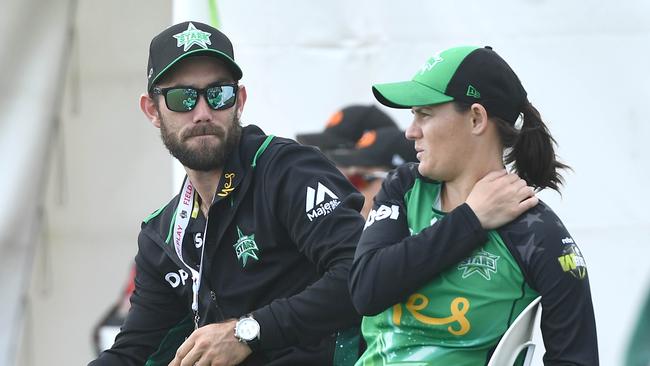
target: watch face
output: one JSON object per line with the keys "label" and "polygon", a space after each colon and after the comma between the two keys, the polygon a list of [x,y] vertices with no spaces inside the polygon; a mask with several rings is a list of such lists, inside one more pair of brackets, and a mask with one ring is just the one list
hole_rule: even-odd
{"label": "watch face", "polygon": [[250,341],[258,337],[260,328],[259,323],[255,319],[251,318],[243,318],[237,323],[236,328],[236,335],[240,338],[246,341]]}

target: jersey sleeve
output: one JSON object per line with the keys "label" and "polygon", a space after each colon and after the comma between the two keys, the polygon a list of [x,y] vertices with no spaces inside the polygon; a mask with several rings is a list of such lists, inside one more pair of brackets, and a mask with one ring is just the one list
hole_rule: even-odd
{"label": "jersey sleeve", "polygon": [[369,216],[357,247],[349,281],[351,296],[356,309],[363,315],[374,315],[399,302],[427,283],[436,276],[468,255],[487,240],[487,235],[476,216],[467,204],[463,204],[451,211],[443,218],[415,235],[410,234],[404,197],[407,189],[411,187],[414,166],[403,166],[389,175],[384,182],[381,190],[375,198],[373,208]]}
{"label": "jersey sleeve", "polygon": [[538,206],[530,210],[514,222],[499,231],[519,263],[529,285],[541,295],[542,312],[541,319],[541,328],[546,351],[544,358],[544,365],[599,365],[596,328],[587,268],[585,260],[577,244],[559,219],[546,205],[540,202]]}
{"label": "jersey sleeve", "polygon": [[319,341],[338,330],[356,326],[360,323],[360,318],[352,306],[347,285],[347,280],[356,245],[363,226],[363,219],[359,212],[363,204],[363,196],[359,194],[333,164],[314,148],[288,143],[279,152],[270,156],[269,166],[264,179],[269,207],[300,252],[315,265],[320,278],[302,291],[290,297],[277,299],[252,313],[260,323],[262,331],[260,342],[262,349],[278,348],[293,344],[307,344]]}
{"label": "jersey sleeve", "polygon": [[[111,348],[101,353],[97,359],[91,362],[90,366],[110,365],[137,366],[144,365],[148,358],[159,350],[162,341],[171,342],[170,336],[176,334],[181,342],[173,348],[174,352],[187,334],[181,334],[177,331],[185,326],[183,322],[183,314],[187,314],[186,308],[177,296],[171,291],[171,287],[162,282],[163,275],[157,273],[154,266],[147,254],[152,255],[152,247],[157,245],[141,232],[138,239],[139,249],[135,259],[136,264],[135,289],[131,297],[131,306],[123,326]],[[159,260],[166,260],[161,250]]]}

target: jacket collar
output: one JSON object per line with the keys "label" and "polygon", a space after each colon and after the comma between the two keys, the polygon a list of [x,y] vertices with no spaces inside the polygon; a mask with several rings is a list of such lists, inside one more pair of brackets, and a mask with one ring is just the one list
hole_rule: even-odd
{"label": "jacket collar", "polygon": [[242,129],[242,135],[239,143],[228,158],[224,167],[222,175],[216,190],[216,193],[213,205],[218,202],[229,197],[237,191],[246,189],[247,184],[243,184],[253,167],[253,162],[256,157],[256,153],[266,137],[261,129],[254,125],[248,125]]}
{"label": "jacket collar", "polygon": [[[220,219],[219,229],[217,235],[217,241],[219,241],[226,228],[232,220],[237,207],[243,199],[252,179],[252,171],[256,161],[269,143],[271,137],[266,136],[260,128],[254,125],[243,127],[240,142],[228,158],[216,191],[215,199],[212,205],[227,204],[230,208]],[[161,241],[155,240],[178,266],[184,269],[184,266],[176,254],[172,245],[165,238],[169,239],[169,233],[173,228],[176,208],[183,192],[172,200],[160,218],[159,235],[147,234],[153,238],[158,236]],[[193,218],[189,224],[196,231],[195,225],[206,222]],[[211,225],[210,231],[217,229],[215,226]],[[221,202],[227,199],[230,202]]]}

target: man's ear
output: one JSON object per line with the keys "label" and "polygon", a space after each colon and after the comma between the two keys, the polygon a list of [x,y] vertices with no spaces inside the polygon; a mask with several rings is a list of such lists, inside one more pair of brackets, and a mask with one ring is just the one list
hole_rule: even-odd
{"label": "man's ear", "polygon": [[247,98],[247,94],[246,89],[244,85],[239,85],[238,88],[236,109],[237,107],[236,115],[237,113],[237,119],[240,119],[243,112],[244,106]]}
{"label": "man's ear", "polygon": [[473,103],[470,108],[469,115],[472,125],[472,134],[477,135],[481,135],[487,131],[488,125],[488,117],[487,112],[484,106],[478,103]]}
{"label": "man's ear", "polygon": [[142,111],[155,127],[160,128],[161,123],[160,118],[160,114],[158,110],[152,97],[147,94],[148,93],[143,93],[140,97],[140,107]]}

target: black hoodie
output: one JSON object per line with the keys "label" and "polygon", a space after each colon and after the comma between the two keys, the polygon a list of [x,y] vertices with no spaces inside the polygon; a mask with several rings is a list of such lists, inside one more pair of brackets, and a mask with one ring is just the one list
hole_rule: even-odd
{"label": "black hoodie", "polygon": [[[228,158],[210,210],[199,299],[200,326],[253,313],[261,328],[259,346],[241,365],[331,365],[341,360],[355,360],[358,352],[359,316],[352,306],[347,285],[348,274],[364,221],[359,212],[364,199],[337,169],[317,149],[300,145],[289,139],[267,136],[256,126],[250,125],[243,129],[239,146]],[[90,365],[166,365],[193,328],[191,275],[174,250],[171,238],[175,213],[179,203],[179,194],[143,222],[138,241],[136,288],[131,300],[131,310],[112,348],[104,352]],[[200,249],[205,219],[196,209],[183,237],[183,258],[198,271]],[[244,255],[237,248],[243,239],[247,241],[249,252]]]}

